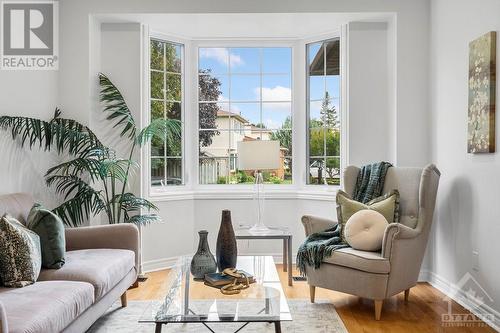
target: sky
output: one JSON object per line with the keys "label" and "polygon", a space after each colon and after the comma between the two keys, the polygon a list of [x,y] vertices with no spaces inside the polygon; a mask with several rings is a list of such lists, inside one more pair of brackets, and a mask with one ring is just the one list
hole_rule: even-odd
{"label": "sky", "polygon": [[[252,123],[256,124],[262,122],[270,129],[279,129],[287,116],[291,116],[291,48],[199,48],[199,70],[205,70],[210,69],[213,76],[217,77],[221,83],[222,94],[219,98],[219,104],[222,109],[240,114]],[[319,111],[321,107],[321,100],[327,90],[332,98],[332,103],[338,110],[339,82],[338,76],[312,76],[310,80],[310,110],[312,118],[319,118]],[[318,52],[320,43],[310,45],[310,60]],[[260,101],[262,96],[262,120]]]}

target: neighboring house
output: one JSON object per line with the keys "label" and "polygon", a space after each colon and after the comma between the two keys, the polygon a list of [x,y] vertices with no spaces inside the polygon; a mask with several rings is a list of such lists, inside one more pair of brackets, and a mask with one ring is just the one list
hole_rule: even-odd
{"label": "neighboring house", "polygon": [[[226,177],[234,174],[237,169],[237,143],[240,141],[248,141],[261,139],[264,140],[270,140],[272,131],[268,129],[262,128],[249,123],[248,120],[237,113],[221,110],[217,112],[216,127],[219,129],[217,134],[213,136],[211,145],[206,147],[200,147],[200,179],[201,183],[216,183],[220,176]],[[283,179],[285,174],[285,166],[283,161],[280,169],[271,171],[274,175]],[[286,148],[281,148],[281,157],[286,156]]]}

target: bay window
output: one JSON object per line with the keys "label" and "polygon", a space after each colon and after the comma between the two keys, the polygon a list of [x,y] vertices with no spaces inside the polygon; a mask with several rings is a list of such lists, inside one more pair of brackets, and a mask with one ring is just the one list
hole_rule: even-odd
{"label": "bay window", "polygon": [[[312,189],[305,185],[339,185],[341,165],[340,60],[340,37],[312,42],[280,43],[264,42],[262,46],[253,40],[246,47],[231,41],[222,47],[214,42],[188,41],[181,43],[151,36],[149,45],[150,59],[149,63],[150,85],[150,119],[176,119],[183,123],[182,130],[190,132],[175,139],[154,138],[150,147],[150,183],[152,189],[172,188],[176,185],[188,185],[178,190],[205,189],[211,192],[214,188],[206,185],[252,185],[255,181],[253,171],[238,170],[238,141],[274,140],[279,142],[280,148],[279,157],[281,162],[278,169],[263,171],[264,182],[268,184],[295,185],[285,187],[291,190]],[[305,88],[295,92],[295,87],[302,87],[305,80]],[[301,77],[292,75],[294,69]]]}
{"label": "bay window", "polygon": [[328,185],[339,185],[341,165],[340,148],[341,133],[340,122],[340,38],[336,38],[318,42],[307,44],[307,107],[308,111],[307,152],[307,184]]}
{"label": "bay window", "polygon": [[[183,98],[183,45],[162,40],[156,39],[150,39],[150,119],[173,119],[182,121]],[[160,186],[181,185],[184,183],[183,174],[183,149],[182,136],[170,140],[154,137],[151,143],[150,157],[151,175],[151,186]]]}
{"label": "bay window", "polygon": [[281,164],[279,169],[264,172],[264,182],[272,184],[290,184],[292,179],[292,119],[291,48],[277,47],[251,47],[223,48],[201,47],[198,54],[199,169],[199,184],[250,184],[254,182],[253,173],[237,169],[237,142],[255,140],[276,140],[280,142],[281,148],[280,152]]}

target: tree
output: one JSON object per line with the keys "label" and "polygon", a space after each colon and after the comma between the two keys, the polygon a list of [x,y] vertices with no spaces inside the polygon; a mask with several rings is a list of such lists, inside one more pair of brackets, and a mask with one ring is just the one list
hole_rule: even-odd
{"label": "tree", "polygon": [[[211,71],[209,70],[201,70],[200,73],[206,75],[199,75],[199,82],[200,100],[207,101],[217,101],[222,93],[220,89],[221,83],[216,77],[210,75]],[[220,109],[217,103],[199,103],[199,125],[201,129],[216,129],[216,124],[217,114]],[[215,131],[199,131],[199,138],[200,146],[206,147],[212,145],[212,137],[219,134],[219,132],[214,130]]]}
{"label": "tree", "polygon": [[[181,121],[181,105],[180,105],[182,90],[180,71],[181,71],[181,60],[178,56],[177,46],[172,44],[156,40],[152,40],[150,46],[151,68],[156,70],[168,72],[164,73],[156,71],[151,71],[151,96],[156,99],[151,101],[151,121],[158,119],[168,119]],[[163,156],[166,148],[166,156],[180,156],[182,149],[182,143],[180,139],[170,140],[160,137],[154,137],[151,142],[152,156]]]}
{"label": "tree", "polygon": [[266,127],[264,123],[259,123],[255,124],[253,124],[251,125],[261,129],[266,129]]}
{"label": "tree", "polygon": [[[280,146],[287,149],[286,155],[292,156],[292,123],[291,118],[289,115],[285,120],[280,129],[275,132],[271,133],[271,139],[276,140],[280,142]],[[288,166],[291,173],[292,170],[292,166],[290,162]]]}
{"label": "tree", "polygon": [[325,92],[325,97],[322,103],[322,106],[320,112],[321,117],[321,121],[322,121],[324,126],[328,128],[334,128],[338,127],[339,122],[338,121],[338,117],[337,112],[334,105],[331,105],[331,98],[328,92]]}
{"label": "tree", "polygon": [[340,173],[340,164],[339,160],[336,156],[340,156],[340,133],[337,129],[325,128],[314,128],[310,130],[309,141],[309,152],[310,156],[326,156],[326,161],[322,158],[314,161],[314,166],[318,168],[318,182],[323,184],[323,171],[327,172],[329,177],[332,178],[336,176]]}

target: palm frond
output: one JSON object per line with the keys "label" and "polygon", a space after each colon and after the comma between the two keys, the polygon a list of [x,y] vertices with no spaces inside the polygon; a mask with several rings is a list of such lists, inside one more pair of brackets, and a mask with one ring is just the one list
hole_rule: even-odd
{"label": "palm frond", "polygon": [[60,164],[50,168],[46,173],[46,177],[53,175],[67,175],[78,176],[85,172],[89,175],[92,181],[95,181],[100,178],[100,170],[102,162],[98,159],[82,157],[79,157]]}
{"label": "palm frond", "polygon": [[[28,143],[31,150],[35,145],[48,151],[54,148],[61,154],[66,148],[70,154],[75,155],[89,150],[95,147],[102,147],[103,145],[91,131],[87,127],[80,124],[75,121],[64,120],[56,117],[49,122],[34,118],[26,117],[0,116],[0,128],[6,130],[10,130],[13,139],[19,138],[23,147]],[[60,114],[60,110],[56,109],[56,116]]]}
{"label": "palm frond", "polygon": [[[74,175],[51,175],[46,177],[46,182],[47,186],[56,188],[55,189],[56,194],[63,195],[65,200],[72,195],[75,196],[89,188],[93,190],[91,186],[78,176]],[[97,194],[101,192],[96,191]]]}
{"label": "palm frond", "polygon": [[138,197],[131,193],[125,193],[122,195],[117,195],[114,199],[113,197],[113,202],[120,203],[120,207],[123,211],[127,213],[132,212],[138,212],[142,209],[147,209],[148,211],[153,210],[158,211],[158,207],[151,202],[143,198]]}
{"label": "palm frond", "polygon": [[[91,214],[94,215],[105,209],[106,206],[104,201],[101,196],[101,192],[94,189],[77,176],[69,175],[53,175],[46,178],[48,186],[55,186],[56,193],[64,195],[66,201],[52,211],[60,217],[66,225],[75,226],[80,225],[88,219]],[[71,195],[72,199],[67,200]]]}
{"label": "palm frond", "polygon": [[88,220],[91,215],[95,215],[104,210],[105,206],[98,193],[97,193],[92,189],[87,189],[81,192],[73,198],[64,202],[64,203],[52,210],[57,215],[61,218],[64,224],[69,226],[76,227]]}
{"label": "palm frond", "polygon": [[123,183],[128,180],[128,174],[127,170],[129,167],[138,168],[138,163],[132,160],[124,159],[106,159],[108,160],[101,161],[99,171],[100,177],[103,179],[108,178],[117,179]]}
{"label": "palm frond", "polygon": [[154,119],[149,125],[142,129],[136,139],[137,144],[142,146],[150,141],[153,137],[157,137],[163,140],[165,139],[168,141],[179,139],[181,136],[182,123],[180,121],[172,119]]}
{"label": "palm frond", "polygon": [[144,215],[135,215],[130,217],[126,217],[124,222],[127,223],[133,223],[137,225],[137,226],[142,225],[142,226],[147,225],[151,223],[161,221],[161,217],[155,214],[148,214]]}
{"label": "palm frond", "polygon": [[119,135],[126,136],[130,138],[134,138],[137,130],[137,126],[130,110],[127,105],[123,96],[119,90],[111,81],[107,76],[102,73],[99,73],[100,91],[100,100],[104,106],[103,111],[108,113],[107,119],[115,122],[114,127],[121,126],[123,127],[122,131]]}
{"label": "palm frond", "polygon": [[[68,147],[68,150],[74,155],[88,152],[90,149],[101,148],[105,148],[95,133],[86,126],[72,119],[60,118],[61,113],[59,109],[56,109],[54,117],[51,121],[51,123],[63,128],[70,136],[66,138],[60,138],[57,142],[59,146],[63,146]],[[75,133],[79,133],[79,135],[74,135],[79,137],[85,144],[78,144],[78,141],[71,140],[71,134]],[[55,129],[59,129],[56,126]]]}

